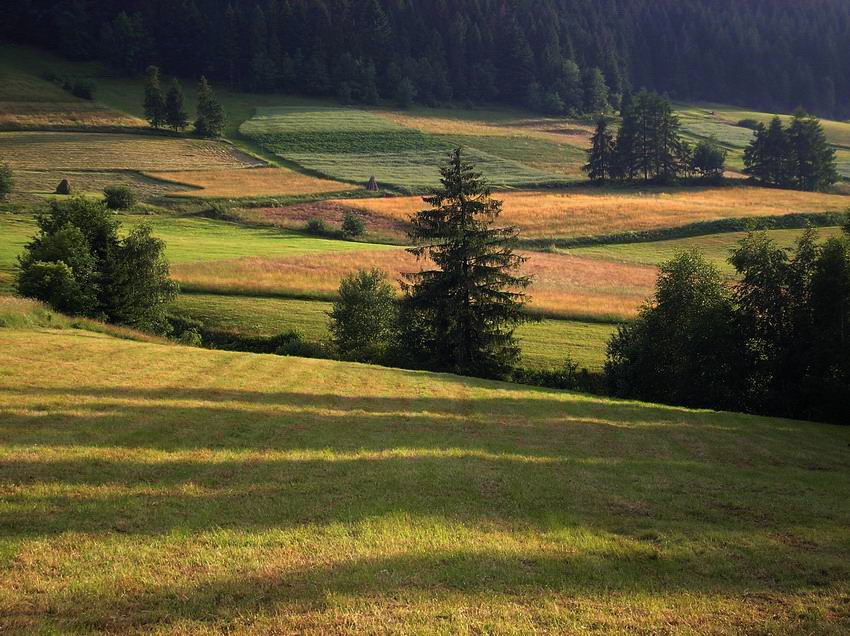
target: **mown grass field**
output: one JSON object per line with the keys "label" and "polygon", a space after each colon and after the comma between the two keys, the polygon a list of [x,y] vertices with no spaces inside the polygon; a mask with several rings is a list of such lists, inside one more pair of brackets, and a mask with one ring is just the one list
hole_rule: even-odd
{"label": "mown grass field", "polygon": [[[600,236],[627,231],[650,230],[677,227],[696,222],[732,218],[754,218],[799,213],[840,212],[850,208],[850,197],[834,194],[812,193],[743,186],[706,188],[666,188],[654,187],[643,189],[582,187],[559,191],[497,193],[496,197],[503,201],[503,211],[499,222],[519,227],[522,238],[537,239]],[[335,202],[400,222],[407,222],[412,214],[426,207],[420,197],[396,197],[392,198],[356,199]]]}
{"label": "mown grass field", "polygon": [[[240,126],[240,132],[268,151],[313,173],[353,184],[364,185],[373,175],[381,186],[410,191],[426,189],[439,182],[438,168],[454,145],[452,141],[405,127],[373,113],[357,109],[306,107],[282,107],[278,108],[259,108],[256,116]],[[496,186],[526,186],[549,183],[557,179],[553,176],[513,161],[470,147],[467,154]]]}
{"label": "mown grass field", "polygon": [[284,196],[293,197],[325,193],[330,194],[355,189],[350,185],[308,176],[287,169],[267,168],[163,172],[148,172],[146,176],[174,184],[178,188],[168,196],[183,198],[224,199],[258,198]]}
{"label": "mown grass field", "polygon": [[82,331],[0,329],[0,625],[8,632],[149,634],[390,632],[397,633],[773,633],[840,634],[850,629],[850,482],[847,478],[850,428],[646,405],[446,376],[337,363],[199,350],[134,342]]}
{"label": "mown grass field", "polygon": [[26,132],[0,133],[0,153],[13,169],[46,170],[50,169],[93,170],[128,170],[141,171],[234,168],[258,165],[256,160],[251,159],[228,144],[216,141],[135,135],[98,133]]}

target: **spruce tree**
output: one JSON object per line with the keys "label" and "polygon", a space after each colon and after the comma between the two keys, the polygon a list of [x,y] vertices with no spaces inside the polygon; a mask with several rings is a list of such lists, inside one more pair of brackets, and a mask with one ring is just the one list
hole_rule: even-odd
{"label": "spruce tree", "polygon": [[815,117],[807,117],[804,113],[797,111],[787,131],[790,171],[790,182],[798,189],[811,191],[825,189],[837,181],[838,177],[835,161],[835,151],[829,146],[821,124]]}
{"label": "spruce tree", "polygon": [[166,122],[174,131],[182,131],[188,124],[189,119],[184,106],[184,97],[182,88],[175,78],[170,88],[166,98]]}
{"label": "spruce tree", "polygon": [[610,110],[609,99],[609,91],[602,71],[598,68],[592,68],[587,71],[584,80],[584,113],[602,113]]}
{"label": "spruce tree", "polygon": [[210,86],[205,77],[202,76],[199,84],[198,96],[197,117],[195,124],[196,131],[200,136],[213,138],[220,137],[224,131],[225,117],[222,107],[215,97]]}
{"label": "spruce tree", "polygon": [[583,168],[592,182],[603,182],[612,176],[612,165],[614,158],[615,147],[613,137],[609,129],[608,120],[604,117],[600,117],[597,123],[596,131],[592,139],[592,146],[588,153],[588,162]]}
{"label": "spruce tree", "polygon": [[144,92],[144,109],[145,117],[152,127],[159,129],[166,120],[166,107],[165,98],[161,87],[158,67],[154,66],[149,66],[147,70],[146,80]]}
{"label": "spruce tree", "polygon": [[404,287],[406,294],[403,304],[402,326],[410,332],[402,338],[410,346],[418,346],[413,356],[428,356],[428,360],[417,359],[436,369],[483,377],[505,377],[519,358],[519,349],[514,336],[514,328],[526,320],[522,310],[527,297],[523,291],[530,283],[530,279],[515,273],[526,259],[514,253],[512,246],[517,237],[517,228],[493,226],[501,211],[502,202],[492,199],[488,183],[463,156],[461,149],[456,149],[441,170],[441,187],[423,200],[432,207],[413,216],[410,237],[418,246],[410,251],[420,258],[430,258],[437,268],[408,275]]}

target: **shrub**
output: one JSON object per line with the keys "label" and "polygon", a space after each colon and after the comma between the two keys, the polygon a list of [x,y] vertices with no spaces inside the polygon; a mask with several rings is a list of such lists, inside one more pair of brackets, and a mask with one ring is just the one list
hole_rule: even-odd
{"label": "shrub", "polygon": [[342,232],[345,237],[350,238],[354,238],[362,236],[365,232],[365,222],[357,214],[352,211],[348,211],[345,216],[342,225]]}
{"label": "shrub", "polygon": [[395,293],[386,272],[379,269],[360,270],[345,277],[341,282],[339,290],[339,299],[334,303],[330,316],[331,321],[329,327],[333,337],[333,341],[341,356],[354,361],[367,362],[381,362],[392,344],[398,313]]}
{"label": "shrub", "polygon": [[115,185],[104,188],[105,202],[107,207],[112,210],[128,210],[134,207],[137,202],[137,197],[134,191],[128,185]]}
{"label": "shrub", "polygon": [[13,183],[13,175],[11,167],[4,163],[0,163],[0,200],[4,199],[12,191]]}
{"label": "shrub", "polygon": [[201,347],[203,343],[202,337],[198,330],[194,328],[188,328],[181,333],[177,338],[177,341],[186,346]]}
{"label": "shrub", "polygon": [[587,369],[579,369],[579,365],[568,356],[562,366],[555,369],[535,369],[519,368],[514,371],[512,378],[517,383],[548,388],[590,392],[594,392],[599,388]]}
{"label": "shrub", "polygon": [[324,220],[316,218],[313,218],[308,221],[305,227],[305,231],[311,235],[320,236],[331,236],[335,234],[334,230],[328,226]]}
{"label": "shrub", "polygon": [[71,94],[79,98],[93,101],[95,93],[95,84],[89,80],[82,79],[74,82],[70,90]]}
{"label": "shrub", "polygon": [[276,355],[309,358],[326,358],[331,357],[325,347],[319,343],[308,342],[303,340],[302,336],[297,331],[287,331],[271,339],[270,345]]}
{"label": "shrub", "polygon": [[759,122],[757,120],[749,118],[741,120],[737,122],[737,126],[753,130],[757,130],[759,126]]}

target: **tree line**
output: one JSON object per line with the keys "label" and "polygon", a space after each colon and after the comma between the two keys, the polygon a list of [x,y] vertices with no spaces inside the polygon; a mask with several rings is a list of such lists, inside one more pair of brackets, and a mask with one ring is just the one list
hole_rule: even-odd
{"label": "tree line", "polygon": [[694,146],[682,139],[680,123],[669,99],[652,92],[644,90],[633,97],[626,92],[621,104],[621,122],[615,137],[611,130],[610,120],[603,116],[598,121],[584,170],[592,181],[599,183],[609,180],[656,182],[666,183],[681,177],[699,177],[705,180],[717,180],[723,176],[726,153],[714,139],[702,140]]}
{"label": "tree line", "polygon": [[378,98],[433,103],[454,101],[523,103],[551,112],[597,112],[606,102],[615,108],[628,88],[645,86],[678,99],[717,101],[746,105],[773,112],[789,112],[798,106],[823,116],[850,116],[850,78],[845,67],[850,55],[850,5],[843,0],[801,2],[794,0],[558,0],[448,2],[439,0],[67,0],[9,0],[0,6],[0,35],[49,48],[75,59],[100,59],[126,75],[141,74],[151,63],[178,77],[205,77],[233,88],[252,91],[288,90],[368,103]]}
{"label": "tree line", "polygon": [[605,369],[609,391],[617,396],[703,408],[711,408],[846,423],[850,407],[850,217],[842,235],[820,242],[814,230],[806,230],[793,249],[782,249],[764,232],[751,233],[739,243],[729,259],[738,276],[732,284],[697,251],[683,252],[662,265],[655,296],[634,322],[621,326],[609,344]]}
{"label": "tree line", "polygon": [[[189,116],[185,109],[182,87],[177,79],[173,79],[167,94],[162,91],[159,68],[152,65],[147,68],[143,104],[145,117],[151,126],[157,130],[166,125],[176,132],[180,132],[188,126]],[[201,76],[198,87],[198,95],[194,130],[198,136],[216,138],[223,134],[226,120],[223,108],[215,96],[206,78]]]}

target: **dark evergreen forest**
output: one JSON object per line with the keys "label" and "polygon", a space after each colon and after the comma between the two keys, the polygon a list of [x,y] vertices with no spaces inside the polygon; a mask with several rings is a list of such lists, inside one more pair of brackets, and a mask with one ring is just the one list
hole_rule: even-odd
{"label": "dark evergreen forest", "polygon": [[149,64],[158,64],[166,73],[195,78],[203,73],[216,82],[251,91],[289,90],[367,102],[381,98],[414,99],[423,103],[499,101],[525,104],[536,91],[558,96],[568,105],[577,80],[586,86],[594,81],[594,68],[602,70],[614,106],[625,89],[649,88],[676,98],[734,103],[769,110],[790,111],[799,106],[822,116],[850,117],[850,3],[845,0],[421,0],[67,0],[5,0],[0,8],[0,28],[5,37],[45,47],[75,59],[101,58],[122,73],[141,74]]}

